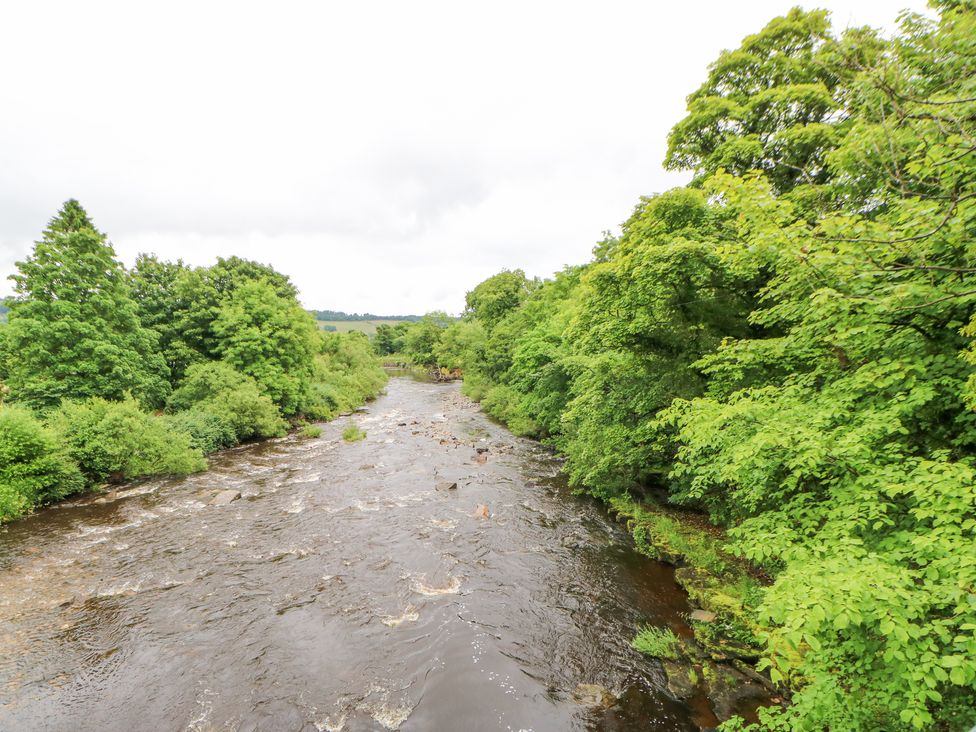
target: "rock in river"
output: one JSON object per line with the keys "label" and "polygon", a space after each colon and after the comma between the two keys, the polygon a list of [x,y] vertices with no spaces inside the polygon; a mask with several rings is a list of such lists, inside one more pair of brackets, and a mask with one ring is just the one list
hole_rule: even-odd
{"label": "rock in river", "polygon": [[226,505],[241,498],[241,492],[234,490],[225,490],[216,494],[209,504],[213,506],[219,506]]}
{"label": "rock in river", "polygon": [[606,708],[613,706],[617,701],[615,697],[609,690],[602,686],[597,684],[584,684],[582,683],[577,685],[571,696],[575,702],[583,706]]}

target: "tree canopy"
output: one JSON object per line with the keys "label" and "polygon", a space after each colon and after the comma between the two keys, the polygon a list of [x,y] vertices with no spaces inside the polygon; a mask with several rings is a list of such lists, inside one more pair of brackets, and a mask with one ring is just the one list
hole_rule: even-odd
{"label": "tree canopy", "polygon": [[3,339],[2,378],[18,400],[36,407],[52,407],[64,398],[102,397],[119,400],[129,393],[149,407],[161,404],[169,390],[167,365],[159,353],[156,333],[142,326],[125,273],[113,249],[76,200],[69,200],[50,222],[28,259],[17,264],[18,272],[12,276],[16,294],[9,302],[11,308]]}
{"label": "tree canopy", "polygon": [[514,272],[503,272],[471,290],[466,316],[488,334],[466,351],[465,390],[518,433],[548,439],[566,456],[569,476],[577,488],[618,503],[622,496],[664,496],[668,503],[702,512],[729,533],[726,549],[772,578],[740,598],[715,600],[720,625],[765,650],[759,668],[791,693],[792,704],[762,711],[762,729],[962,730],[976,718],[976,488],[976,248],[976,10],[968,3],[940,2],[938,18],[904,13],[899,34],[888,40],[865,28],[833,34],[826,12],[794,9],[719,58],[671,134],[667,165],[695,172],[691,186],[642,198],[618,236],[607,235],[595,248],[593,262],[531,287]]}

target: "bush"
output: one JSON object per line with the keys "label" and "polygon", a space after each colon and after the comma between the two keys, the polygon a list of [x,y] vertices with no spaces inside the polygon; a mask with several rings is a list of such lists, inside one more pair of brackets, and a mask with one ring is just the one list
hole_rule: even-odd
{"label": "bush", "polygon": [[505,423],[514,434],[524,437],[540,437],[540,426],[524,413],[522,396],[512,388],[507,386],[496,386],[489,389],[482,398],[481,403],[482,407],[488,414]]}
{"label": "bush", "polygon": [[237,371],[231,365],[221,362],[196,363],[188,368],[184,380],[166,403],[169,412],[198,409],[216,416],[230,425],[237,441],[285,435],[287,426],[278,409],[270,398],[261,393],[254,379]]}
{"label": "bush", "polygon": [[357,425],[351,424],[345,428],[342,434],[343,439],[348,442],[354,442],[362,440],[366,438],[367,434],[366,432],[361,430]]}
{"label": "bush", "polygon": [[167,415],[163,418],[173,431],[188,433],[191,446],[202,451],[206,455],[221,449],[231,447],[237,443],[237,436],[233,425],[226,416],[220,415],[199,407],[195,407],[172,415]]}
{"label": "bush", "polygon": [[389,378],[379,364],[365,336],[357,331],[349,333],[323,334],[322,353],[316,357],[315,370],[304,411],[306,416],[315,419],[331,419],[340,413],[351,410],[379,393]]}
{"label": "bush", "polygon": [[643,654],[657,658],[669,660],[677,660],[680,656],[679,646],[680,642],[676,635],[670,629],[651,626],[646,626],[638,630],[638,634],[631,642],[632,647]]}
{"label": "bush", "polygon": [[28,410],[20,407],[0,407],[0,522],[25,514],[39,504],[65,497],[84,488],[84,481],[78,469],[65,452],[52,432]]}
{"label": "bush", "polygon": [[49,424],[78,464],[89,483],[94,484],[107,480],[120,481],[148,475],[169,474],[187,474],[205,469],[206,463],[200,450],[192,447],[190,434],[170,429],[165,420],[142,412],[135,401],[111,402],[98,397],[83,401],[66,401],[50,418]]}
{"label": "bush", "polygon": [[323,430],[320,426],[312,424],[306,424],[300,429],[299,433],[302,437],[311,438],[317,438],[321,435]]}

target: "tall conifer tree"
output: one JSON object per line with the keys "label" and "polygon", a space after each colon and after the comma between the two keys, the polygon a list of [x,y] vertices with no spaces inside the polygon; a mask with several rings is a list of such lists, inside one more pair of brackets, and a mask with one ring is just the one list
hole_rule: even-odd
{"label": "tall conifer tree", "polygon": [[32,255],[17,264],[18,272],[10,277],[15,283],[16,297],[12,299],[7,331],[3,343],[6,368],[5,380],[10,389],[12,399],[40,408],[54,406],[63,398],[101,397],[119,400],[129,393],[150,407],[162,403],[169,389],[165,362],[157,350],[157,335],[141,325],[124,271],[105,235],[97,230],[81,205],[74,199],[67,201],[37,241]]}

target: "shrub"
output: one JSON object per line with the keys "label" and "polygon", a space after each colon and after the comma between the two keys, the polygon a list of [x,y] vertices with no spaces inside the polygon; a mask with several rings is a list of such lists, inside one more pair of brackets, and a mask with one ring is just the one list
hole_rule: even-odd
{"label": "shrub", "polygon": [[651,626],[646,626],[639,629],[637,636],[633,639],[631,644],[633,648],[646,655],[667,660],[677,660],[680,656],[679,646],[680,642],[676,635],[670,629]]}
{"label": "shrub", "polygon": [[216,414],[201,407],[196,407],[171,415],[167,415],[163,418],[172,431],[188,433],[191,446],[202,451],[206,455],[221,449],[233,446],[237,443],[237,436],[233,425],[225,415]]}
{"label": "shrub", "polygon": [[323,430],[320,426],[313,424],[306,424],[300,429],[299,433],[302,437],[311,438],[317,438],[321,435]]}
{"label": "shrub", "polygon": [[366,432],[361,430],[357,425],[351,424],[345,428],[342,434],[343,439],[348,442],[354,442],[362,440],[366,438],[367,434]]}
{"label": "shrub", "polygon": [[323,334],[322,353],[316,357],[315,369],[304,411],[306,416],[315,419],[330,419],[342,412],[348,411],[377,395],[386,383],[388,378],[373,353],[367,338],[360,332]]}
{"label": "shrub", "polygon": [[237,371],[228,364],[220,362],[207,362],[192,365],[187,370],[185,379],[168,400],[167,409],[172,412],[197,408],[220,418],[231,426],[237,441],[285,435],[287,426],[279,411],[270,398],[261,393],[254,379]]}
{"label": "shrub", "polygon": [[77,467],[67,455],[52,432],[27,409],[19,407],[0,407],[0,522],[28,513],[34,506],[69,495],[84,488],[84,481]]}
{"label": "shrub", "polygon": [[490,415],[505,423],[514,434],[525,437],[540,437],[540,426],[524,413],[522,397],[517,391],[508,386],[494,386],[487,391],[481,401],[482,408]]}
{"label": "shrub", "polygon": [[200,450],[191,447],[191,437],[187,433],[170,429],[165,420],[142,412],[135,401],[111,402],[98,397],[83,401],[66,401],[50,418],[50,425],[78,464],[86,479],[93,484],[107,480],[118,481],[149,475],[168,474],[187,474],[205,469],[206,463]]}

